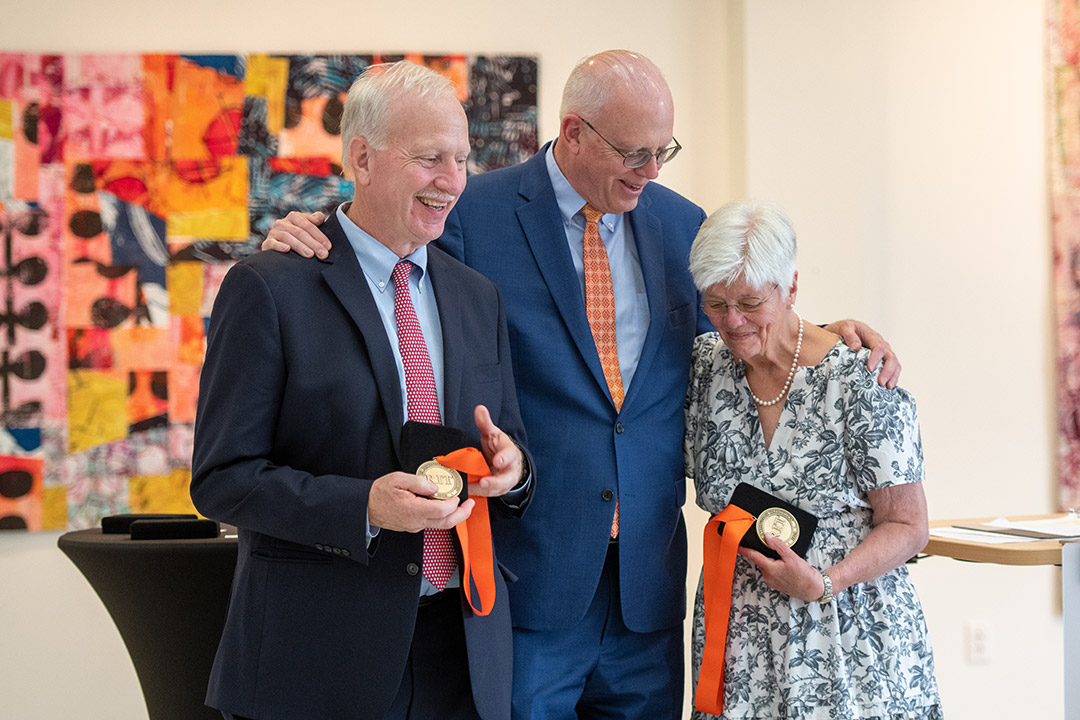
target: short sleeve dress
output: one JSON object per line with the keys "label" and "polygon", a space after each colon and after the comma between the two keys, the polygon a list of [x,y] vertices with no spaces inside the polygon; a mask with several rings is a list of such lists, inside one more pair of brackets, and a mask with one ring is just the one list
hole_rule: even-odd
{"label": "short sleeve dress", "polygon": [[[923,480],[923,459],[915,403],[907,391],[882,389],[866,367],[867,351],[853,352],[841,342],[830,349],[820,365],[798,368],[770,446],[766,449],[744,370],[714,332],[697,337],[686,403],[685,459],[687,476],[695,481],[697,504],[712,515],[724,508],[738,482],[747,482],[816,515],[819,520],[806,560],[822,570],[838,562],[873,529],[867,491]],[[932,651],[921,606],[905,565],[838,593],[832,603],[804,602],[769,588],[754,565],[740,556],[736,561],[726,653],[724,719],[940,719],[941,712]],[[699,581],[694,613],[693,672],[695,688],[704,644],[703,591]],[[713,717],[694,711],[695,720]]]}

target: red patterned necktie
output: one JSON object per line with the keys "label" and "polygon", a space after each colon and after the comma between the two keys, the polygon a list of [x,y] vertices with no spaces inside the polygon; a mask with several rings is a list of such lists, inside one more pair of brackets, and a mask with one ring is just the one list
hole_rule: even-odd
{"label": "red patterned necktie", "polygon": [[[398,337],[399,352],[404,366],[408,419],[433,424],[442,424],[431,362],[410,294],[408,280],[413,263],[403,259],[395,267],[392,274],[392,281],[394,285],[394,311]],[[452,575],[456,565],[449,531],[444,529],[426,528],[423,534],[423,576],[439,590],[443,590]]]}
{"label": "red patterned necktie", "polygon": [[[614,297],[608,255],[599,234],[599,223],[602,213],[587,203],[582,209],[586,219],[583,247],[586,313],[608,387],[616,410],[620,410],[624,397],[624,393],[618,356],[616,332]],[[617,500],[611,531],[611,538],[617,537],[619,529],[619,505]]]}

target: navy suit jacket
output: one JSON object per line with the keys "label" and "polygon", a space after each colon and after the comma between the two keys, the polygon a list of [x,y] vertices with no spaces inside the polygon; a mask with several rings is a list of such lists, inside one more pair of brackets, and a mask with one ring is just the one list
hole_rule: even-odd
{"label": "navy suit jacket", "polygon": [[[421,581],[422,535],[382,530],[367,549],[365,522],[369,490],[375,478],[401,468],[399,439],[404,418],[394,354],[359,263],[335,216],[324,227],[335,246],[325,262],[311,262],[295,254],[259,253],[235,265],[223,281],[211,319],[195,432],[192,497],[201,513],[239,527],[239,553],[228,616],[212,674],[207,701],[213,707],[261,720],[338,717],[381,718],[399,686],[413,633]],[[465,430],[472,442],[480,440],[472,418],[475,405],[486,404],[495,423],[522,445],[524,436],[514,389],[502,300],[490,282],[433,247],[429,249],[428,273],[437,298],[444,345],[444,423]],[[507,592],[502,573],[496,572],[497,603],[490,616],[478,617],[462,602],[473,694],[482,718],[509,718],[512,652]],[[489,503],[493,520],[513,513],[502,501]]]}
{"label": "navy suit jacket", "polygon": [[647,292],[650,322],[638,366],[619,413],[615,411],[594,344],[545,159],[546,147],[524,164],[471,177],[438,242],[442,248],[496,283],[505,302],[519,403],[542,482],[537,484],[527,518],[494,528],[501,557],[520,578],[511,587],[511,609],[514,626],[542,631],[570,627],[583,617],[593,597],[605,561],[616,492],[620,500],[621,525],[619,559],[622,610],[627,627],[641,633],[678,625],[685,616],[686,534],[681,509],[686,497],[682,455],[683,409],[694,336],[712,328],[699,309],[699,299],[688,270],[689,248],[705,215],[700,208],[666,188],[649,182],[629,216]]}

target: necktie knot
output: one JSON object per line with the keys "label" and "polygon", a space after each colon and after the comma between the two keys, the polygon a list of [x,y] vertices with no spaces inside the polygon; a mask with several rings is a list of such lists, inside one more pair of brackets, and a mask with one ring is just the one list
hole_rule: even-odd
{"label": "necktie knot", "polygon": [[396,288],[401,287],[407,287],[408,280],[413,264],[410,260],[400,260],[395,266],[393,270],[391,279]]}
{"label": "necktie knot", "polygon": [[586,223],[589,224],[598,225],[599,221],[603,214],[603,213],[587,203],[583,206],[582,211],[586,219]]}

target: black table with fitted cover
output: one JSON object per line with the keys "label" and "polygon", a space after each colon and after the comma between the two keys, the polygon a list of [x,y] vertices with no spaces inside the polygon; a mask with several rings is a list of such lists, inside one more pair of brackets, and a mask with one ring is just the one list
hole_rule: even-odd
{"label": "black table with fitted cover", "polygon": [[117,627],[133,661],[151,720],[220,720],[221,714],[203,705],[210,671],[224,623],[237,551],[235,535],[201,539],[133,539],[127,534],[105,534],[99,529],[69,532],[59,537],[58,546],[80,570],[101,599]]}

